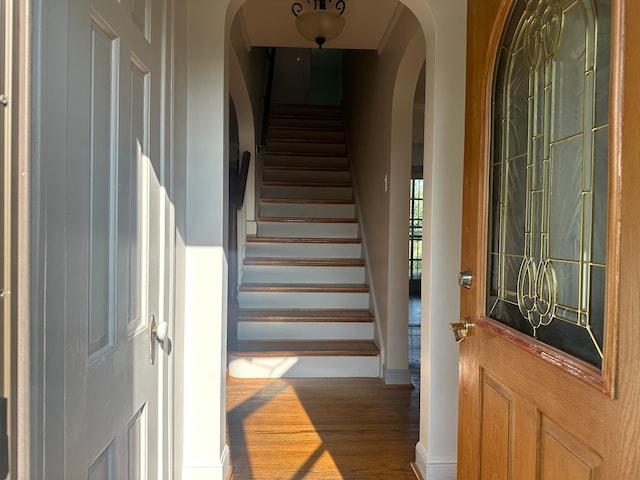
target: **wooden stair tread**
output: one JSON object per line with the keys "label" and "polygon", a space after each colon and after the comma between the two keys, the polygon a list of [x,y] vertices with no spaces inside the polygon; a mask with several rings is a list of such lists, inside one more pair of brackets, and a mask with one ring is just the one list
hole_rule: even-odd
{"label": "wooden stair tread", "polygon": [[240,292],[285,292],[308,293],[314,292],[327,293],[369,293],[369,286],[362,284],[314,284],[310,283],[306,284],[297,283],[293,284],[287,283],[244,283],[239,286]]}
{"label": "wooden stair tread", "polygon": [[238,321],[282,322],[372,322],[374,319],[373,315],[367,309],[240,309]]}
{"label": "wooden stair tread", "polygon": [[320,237],[322,238],[294,237],[271,237],[249,236],[245,238],[248,243],[284,243],[307,244],[357,244],[361,243],[361,239],[357,238],[328,238]]}
{"label": "wooden stair tread", "polygon": [[364,266],[364,260],[355,258],[299,258],[279,257],[275,258],[265,257],[247,257],[244,261],[244,265],[255,266],[333,266],[356,267],[360,267]]}
{"label": "wooden stair tread", "polygon": [[344,132],[344,128],[335,127],[315,126],[293,125],[272,125],[267,128],[270,130],[283,131],[281,130],[290,131],[315,132],[319,132],[336,133],[341,134]]}
{"label": "wooden stair tread", "polygon": [[352,205],[356,202],[352,199],[313,199],[291,198],[262,198],[261,201],[263,203],[276,203],[299,204],[315,204],[340,205]]}
{"label": "wooden stair tread", "polygon": [[284,151],[272,150],[267,147],[267,156],[284,156],[307,157],[314,157],[337,158],[347,158],[346,154],[342,152],[300,152]]}
{"label": "wooden stair tread", "polygon": [[330,166],[296,165],[265,165],[262,170],[269,171],[301,171],[324,172],[331,172],[346,173],[350,173],[350,169],[348,167]]}
{"label": "wooden stair tread", "polygon": [[335,110],[327,111],[309,110],[305,112],[273,112],[269,113],[269,119],[277,119],[306,120],[304,121],[313,120],[317,120],[324,121],[328,120],[333,121],[344,121],[339,111]]}
{"label": "wooden stair tread", "polygon": [[379,354],[379,350],[373,341],[368,341],[303,341],[299,340],[293,341],[265,341],[254,340],[250,341],[238,341],[236,345],[229,348],[229,354],[236,356],[354,356],[375,356]]}
{"label": "wooden stair tread", "polygon": [[258,220],[260,222],[270,222],[293,223],[357,223],[357,218],[338,218],[304,217],[259,217]]}
{"label": "wooden stair tread", "polygon": [[346,140],[342,139],[322,138],[290,138],[272,137],[268,137],[267,142],[281,143],[302,144],[317,144],[340,145],[344,145]]}
{"label": "wooden stair tread", "polygon": [[351,188],[353,183],[349,182],[321,182],[299,181],[280,181],[268,180],[262,182],[263,186],[290,187],[310,187],[333,188]]}

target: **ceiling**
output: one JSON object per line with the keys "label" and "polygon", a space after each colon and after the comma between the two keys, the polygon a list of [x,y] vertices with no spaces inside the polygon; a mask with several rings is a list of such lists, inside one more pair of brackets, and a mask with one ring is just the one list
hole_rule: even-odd
{"label": "ceiling", "polygon": [[[251,46],[274,47],[290,47],[305,48],[314,47],[313,43],[303,38],[295,28],[295,18],[291,9],[294,0],[246,0],[239,14],[244,25],[245,34]],[[358,49],[377,50],[385,40],[388,32],[392,29],[402,5],[396,0],[345,0],[346,6],[344,13],[346,24],[343,32],[335,39],[326,44],[326,48]],[[302,3],[306,5],[305,0],[298,0]]]}

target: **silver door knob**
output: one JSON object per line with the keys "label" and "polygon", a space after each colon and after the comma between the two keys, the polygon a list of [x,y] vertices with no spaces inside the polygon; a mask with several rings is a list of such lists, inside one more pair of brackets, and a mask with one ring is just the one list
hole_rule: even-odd
{"label": "silver door knob", "polygon": [[151,335],[159,342],[163,342],[168,336],[169,330],[169,326],[167,322],[161,321],[155,326],[155,321],[151,327]]}
{"label": "silver door knob", "polygon": [[167,340],[169,331],[169,326],[167,322],[161,321],[157,324],[155,314],[152,314],[149,332],[150,352],[150,361],[151,365],[155,365],[156,361],[156,356],[157,344],[160,344],[164,346],[164,341]]}
{"label": "silver door knob", "polygon": [[467,270],[461,271],[458,275],[458,282],[459,286],[468,289],[471,289],[473,277],[471,272],[469,269],[465,269]]}

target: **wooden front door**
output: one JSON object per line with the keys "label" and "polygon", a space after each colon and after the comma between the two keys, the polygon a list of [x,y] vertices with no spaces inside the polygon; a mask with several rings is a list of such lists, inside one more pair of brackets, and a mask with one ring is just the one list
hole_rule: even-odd
{"label": "wooden front door", "polygon": [[640,107],[634,92],[640,67],[638,22],[640,3],[630,0],[468,0],[468,47],[462,268],[472,270],[472,285],[461,292],[461,316],[471,326],[460,346],[459,479],[640,479],[640,382],[639,277],[640,194],[636,185],[640,179]]}

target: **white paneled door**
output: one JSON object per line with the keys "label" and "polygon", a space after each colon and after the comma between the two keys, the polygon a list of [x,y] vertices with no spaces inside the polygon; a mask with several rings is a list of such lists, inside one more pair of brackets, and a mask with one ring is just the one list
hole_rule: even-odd
{"label": "white paneled door", "polygon": [[163,403],[170,340],[161,341],[170,318],[165,303],[169,248],[165,245],[167,169],[163,149],[164,108],[165,2],[161,0],[73,0],[69,2],[68,49],[68,105],[66,225],[67,258],[66,319],[66,423],[65,479],[156,479],[168,476],[167,406]]}

